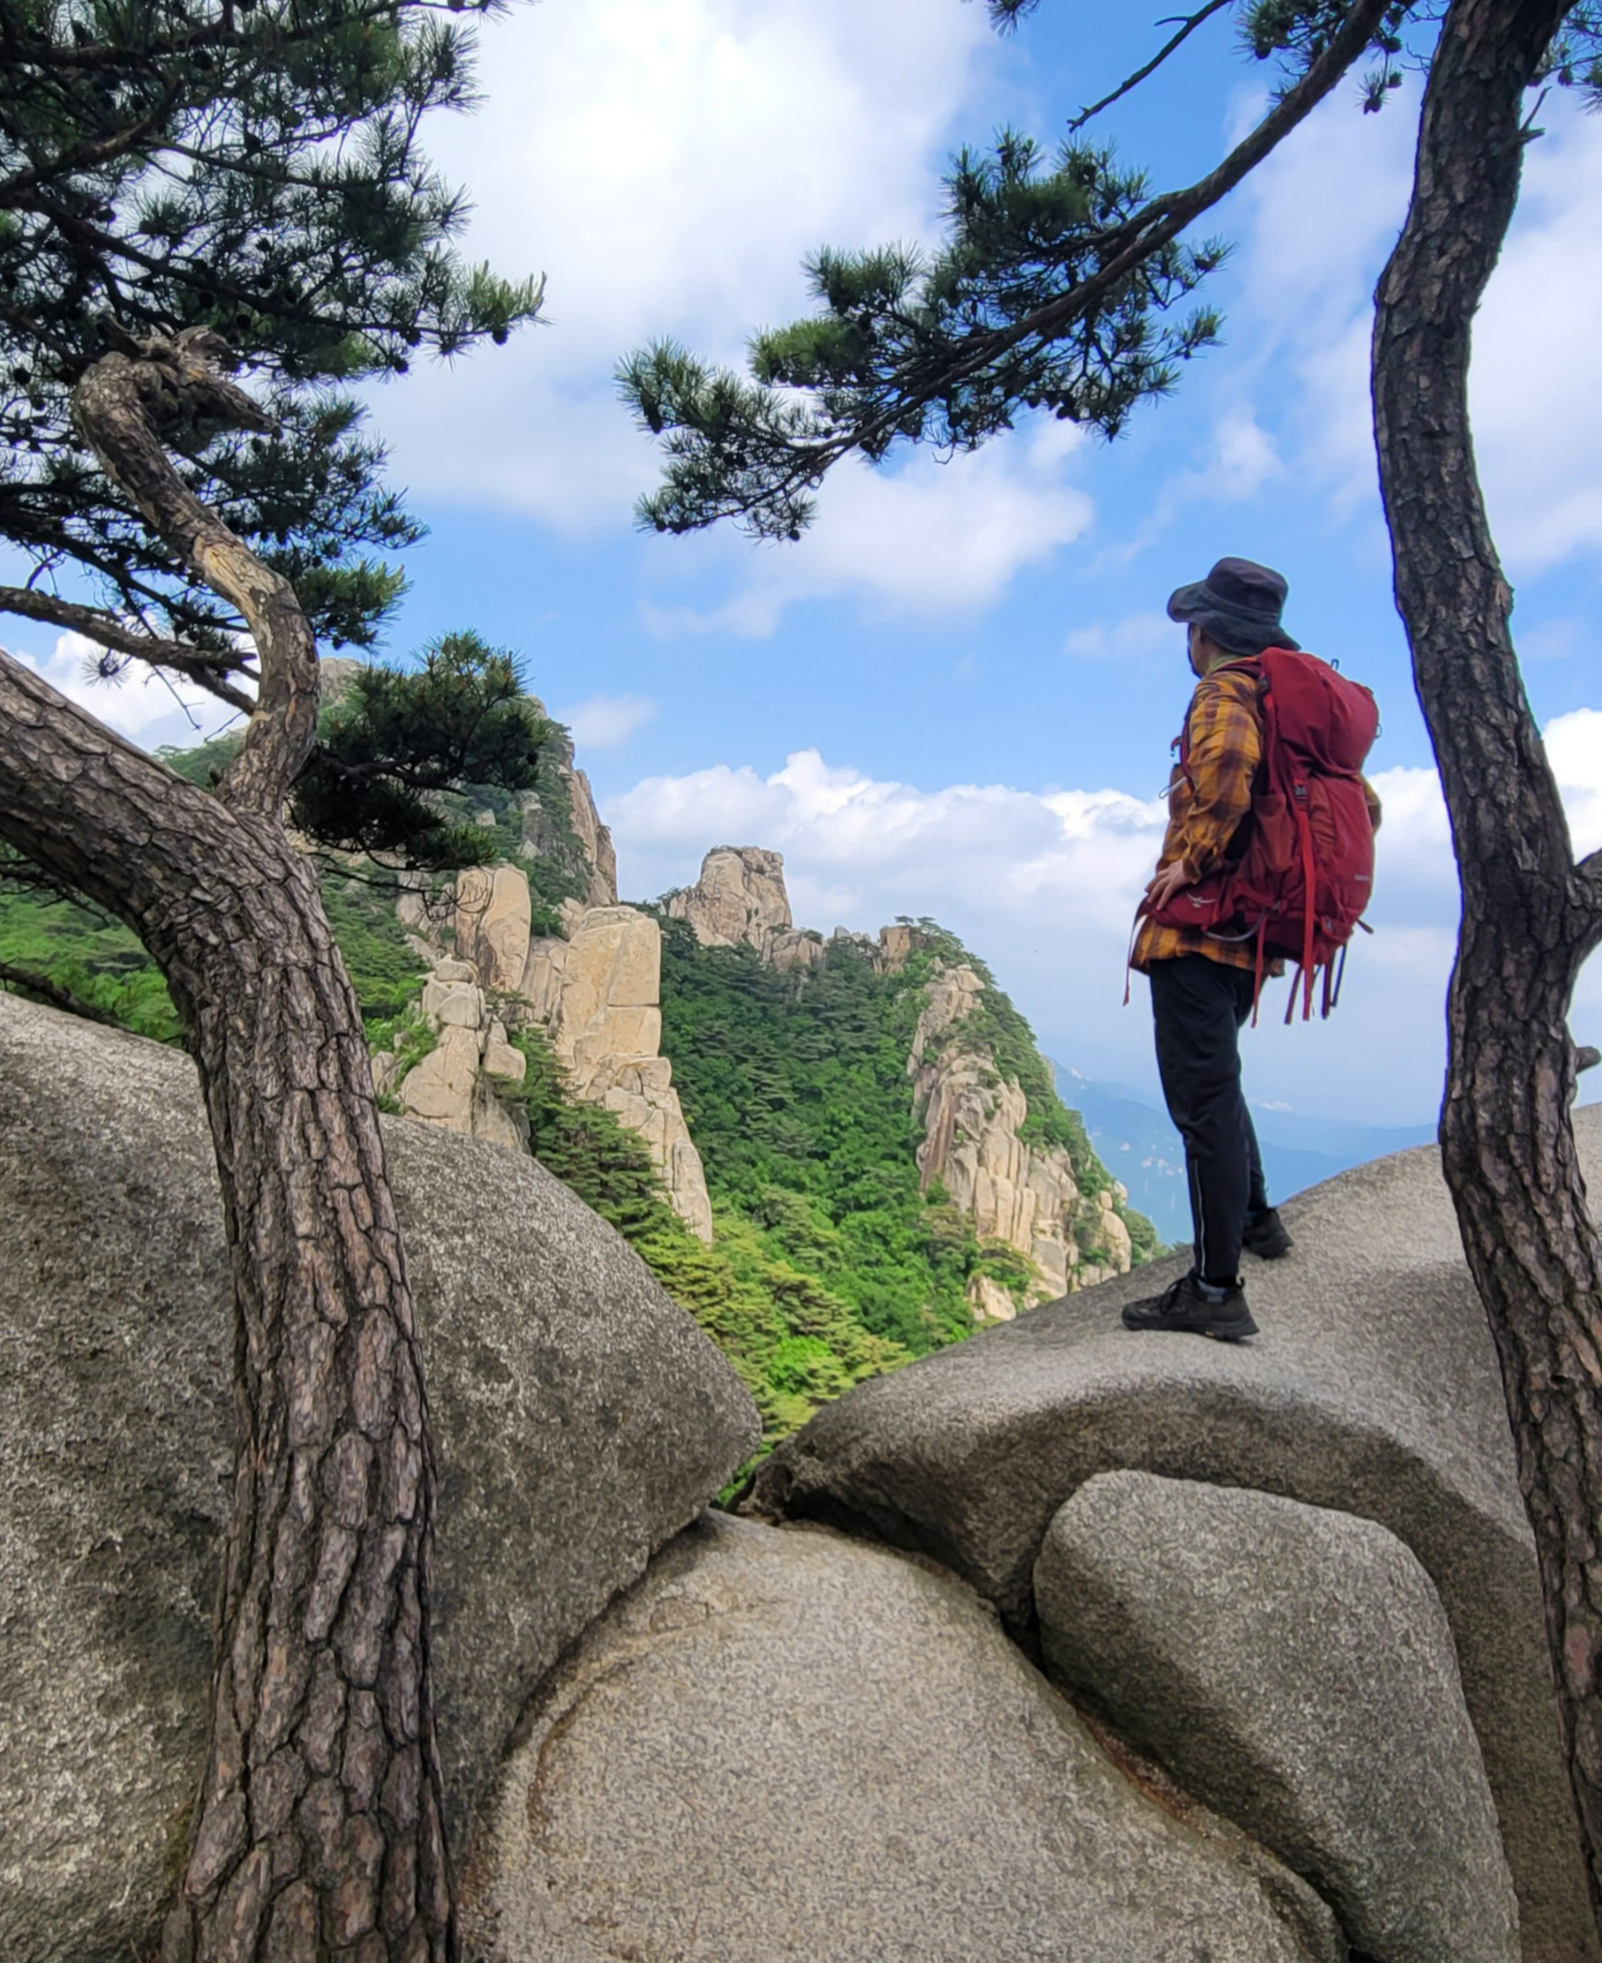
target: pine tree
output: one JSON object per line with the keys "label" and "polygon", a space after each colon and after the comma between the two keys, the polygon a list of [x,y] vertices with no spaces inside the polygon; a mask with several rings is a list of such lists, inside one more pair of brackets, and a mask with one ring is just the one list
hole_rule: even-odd
{"label": "pine tree", "polygon": [[[666,451],[664,483],[640,508],[644,525],[679,533],[729,517],[762,536],[796,538],[830,469],[854,452],[877,463],[900,445],[928,442],[969,450],[1030,415],[1055,414],[1116,436],[1137,404],[1164,394],[1217,330],[1208,308],[1181,313],[1225,248],[1189,234],[1367,56],[1362,107],[1380,109],[1412,67],[1426,76],[1412,204],[1377,293],[1372,372],[1376,440],[1401,613],[1452,823],[1464,907],[1448,1008],[1449,1059],[1439,1138],[1467,1257],[1497,1345],[1547,1609],[1562,1739],[1602,1926],[1602,1605],[1593,1558],[1602,1489],[1602,1241],[1588,1212],[1569,1114],[1581,1062],[1566,1020],[1579,967],[1602,940],[1602,852],[1576,862],[1556,786],[1523,690],[1509,624],[1511,597],[1489,531],[1474,464],[1466,394],[1471,324],[1515,210],[1532,88],[1569,85],[1602,102],[1602,8],[1577,0],[1206,0],[1142,69],[1074,121],[1070,141],[1051,159],[1020,135],[958,157],[948,183],[947,238],[937,251],[820,252],[808,267],[819,310],[753,341],[749,374],[711,370],[670,342],[640,352],[622,370],[623,392]],[[1284,84],[1262,121],[1203,180],[1160,195],[1081,132],[1214,19],[1232,13],[1252,54],[1281,64]],[[1036,0],[990,0],[993,17],[1009,26]]]}
{"label": "pine tree", "polygon": [[118,653],[163,663],[195,680],[241,672],[241,614],[150,528],[131,487],[113,481],[72,419],[72,392],[101,357],[209,329],[214,352],[247,371],[255,408],[209,402],[170,381],[148,404],[191,492],[295,589],[319,640],[368,646],[399,591],[399,574],[377,555],[412,543],[418,530],[380,478],[382,454],[345,389],[358,378],[403,373],[420,353],[454,354],[486,336],[499,342],[538,309],[539,287],[463,266],[450,245],[466,208],[416,147],[421,117],[471,102],[470,44],[460,24],[413,0],[4,0],[0,27],[0,436],[10,455],[0,479],[0,532],[35,568],[25,586],[0,589],[0,608],[81,632]]}
{"label": "pine tree", "polygon": [[418,676],[369,679],[319,736],[318,640],[370,647],[401,586],[389,554],[416,538],[344,386],[507,334],[536,313],[540,289],[463,266],[450,243],[464,207],[417,149],[422,117],[470,101],[470,38],[421,0],[0,0],[0,537],[33,565],[25,585],[0,589],[0,609],[89,635],[110,678],[131,660],[187,679],[249,719],[214,788],[195,786],[121,739],[0,652],[0,840],[57,886],[90,897],[133,929],[162,969],[200,1075],[216,1148],[236,1298],[239,1442],[204,1774],[181,1887],[164,1936],[165,1959],[452,1958],[458,1950],[428,1666],[434,1464],[415,1323],[357,1007],[288,809],[335,842],[383,846],[397,863],[457,863],[484,843],[439,822],[429,794],[474,774],[527,783],[546,731],[520,706],[509,661],[474,643],[443,646]]}

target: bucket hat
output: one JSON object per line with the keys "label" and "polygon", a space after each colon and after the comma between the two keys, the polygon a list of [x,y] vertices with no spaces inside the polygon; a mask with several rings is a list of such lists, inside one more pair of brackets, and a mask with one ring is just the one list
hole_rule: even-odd
{"label": "bucket hat", "polygon": [[1288,593],[1288,583],[1278,572],[1250,560],[1227,556],[1216,562],[1204,580],[1179,587],[1170,597],[1166,609],[1171,620],[1199,625],[1219,646],[1234,655],[1258,655],[1271,646],[1298,650],[1301,645],[1284,630],[1279,618]]}

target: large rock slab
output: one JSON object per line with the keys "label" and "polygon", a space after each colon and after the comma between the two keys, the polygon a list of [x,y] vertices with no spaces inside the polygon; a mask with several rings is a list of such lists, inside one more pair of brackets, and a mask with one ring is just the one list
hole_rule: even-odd
{"label": "large rock slab", "polygon": [[1378,1963],[1517,1963],[1517,1909],[1476,1737],[1464,1705],[1452,1635],[1435,1589],[1410,1550],[1377,1523],[1257,1492],[1118,1471],[1089,1479],[1054,1517],[1034,1572],[1042,1643],[1050,1672],[1192,1792],[1266,1844],[1332,1903],[1355,1948]]}
{"label": "large rock slab", "polygon": [[934,1963],[1071,1958],[1077,1963],[1333,1963],[1343,1951],[1324,1906],[1283,1868],[1197,1809],[1177,1820],[1119,1773],[1069,1706],[1019,1654],[967,1586],[896,1556],[814,1531],[781,1531],[711,1513],[655,1560],[646,1581],[591,1631],[541,1695],[508,1766],[463,1896],[467,1950],[504,1963]]}
{"label": "large rock slab", "polygon": [[[191,1064],[180,1054],[0,995],[0,1662],[0,1953],[38,1963],[121,1963],[148,1943],[172,1878],[200,1768],[218,1559],[232,1453],[231,1307],[214,1162]],[[619,1237],[530,1158],[402,1119],[385,1130],[422,1331],[441,1475],[435,1599],[438,1707],[451,1822],[457,1838],[488,1786],[520,1709],[560,1652],[726,1480],[759,1438],[756,1411],[734,1372]]]}
{"label": "large rock slab", "polygon": [[[1518,1491],[1496,1357],[1469,1279],[1434,1148],[1419,1148],[1342,1174],[1284,1209],[1298,1245],[1284,1262],[1250,1265],[1249,1294],[1262,1334],[1244,1347],[1123,1331],[1119,1307],[1171,1278],[1179,1263],[1154,1266],[1048,1305],[895,1374],[860,1385],[778,1449],[764,1467],[753,1500],[770,1513],[835,1520],[929,1553],[973,1582],[1027,1641],[1034,1628],[1032,1569],[1052,1516],[1090,1476],[1117,1468],[1264,1490],[1379,1521],[1411,1549],[1435,1583],[1451,1623],[1468,1707],[1479,1738],[1519,1899],[1526,1963],[1597,1963],[1601,1956],[1555,1730],[1548,1656],[1532,1541]],[[1602,1105],[1575,1112],[1581,1154],[1594,1186],[1602,1176]]]}

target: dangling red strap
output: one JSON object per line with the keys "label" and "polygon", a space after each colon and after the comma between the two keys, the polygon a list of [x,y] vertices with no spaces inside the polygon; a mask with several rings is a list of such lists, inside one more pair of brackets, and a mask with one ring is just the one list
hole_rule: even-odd
{"label": "dangling red strap", "polygon": [[1267,916],[1266,911],[1260,918],[1256,941],[1253,1000],[1251,1026],[1256,1027],[1264,977],[1266,924]]}
{"label": "dangling red strap", "polygon": [[1300,839],[1304,881],[1304,928],[1300,975],[1303,994],[1303,1020],[1310,1020],[1313,993],[1316,880],[1313,846],[1309,816],[1306,803],[1306,788],[1305,784],[1297,786],[1298,794],[1295,803]]}

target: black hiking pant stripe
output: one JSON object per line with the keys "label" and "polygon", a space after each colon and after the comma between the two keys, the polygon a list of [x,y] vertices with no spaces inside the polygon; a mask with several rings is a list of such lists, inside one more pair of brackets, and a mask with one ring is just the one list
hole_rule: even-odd
{"label": "black hiking pant stripe", "polygon": [[1241,1088],[1238,1033],[1252,1012],[1253,973],[1192,954],[1154,962],[1150,974],[1157,1060],[1168,1112],[1184,1143],[1197,1273],[1210,1282],[1226,1284],[1237,1278],[1246,1216],[1267,1206],[1259,1144]]}

